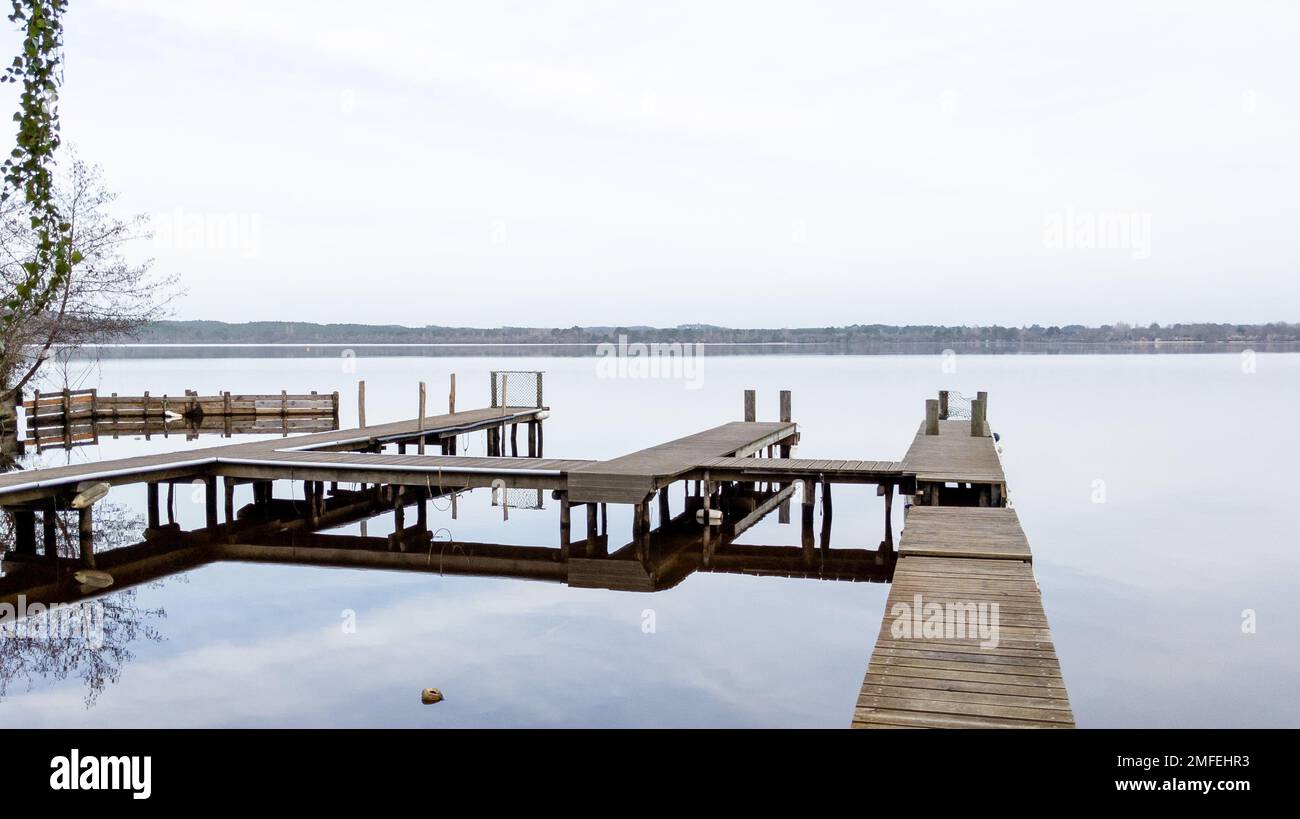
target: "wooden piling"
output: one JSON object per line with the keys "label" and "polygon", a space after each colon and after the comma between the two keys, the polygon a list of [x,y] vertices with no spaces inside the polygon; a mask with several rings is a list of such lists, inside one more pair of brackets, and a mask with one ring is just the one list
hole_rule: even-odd
{"label": "wooden piling", "polygon": [[[417,429],[422,432],[425,428],[426,406],[426,383],[420,380],[418,391],[418,412]],[[426,441],[424,435],[420,435],[417,445],[417,452],[421,455],[425,454]]]}
{"label": "wooden piling", "polygon": [[927,399],[925,402],[925,435],[939,435],[940,403],[938,399]]}
{"label": "wooden piling", "polygon": [[939,420],[947,420],[949,416],[949,390],[940,390],[938,394],[939,408]]}
{"label": "wooden piling", "polygon": [[365,380],[359,380],[357,389],[358,403],[359,428],[366,428],[366,419]]}
{"label": "wooden piling", "polygon": [[147,484],[147,526],[151,529],[156,529],[160,527],[159,492],[159,485],[155,482],[151,482]]}
{"label": "wooden piling", "polygon": [[89,568],[93,568],[95,564],[93,545],[93,504],[78,510],[78,528],[80,557],[82,564]]}
{"label": "wooden piling", "polygon": [[450,374],[449,384],[448,407],[448,412],[454,414],[456,411],[456,375],[454,372]]}
{"label": "wooden piling", "polygon": [[756,422],[756,391],[752,389],[744,390],[744,420],[747,422]]}
{"label": "wooden piling", "polygon": [[218,513],[216,479],[213,475],[204,479],[205,493],[205,502],[206,524],[209,529],[215,528],[218,524]]}

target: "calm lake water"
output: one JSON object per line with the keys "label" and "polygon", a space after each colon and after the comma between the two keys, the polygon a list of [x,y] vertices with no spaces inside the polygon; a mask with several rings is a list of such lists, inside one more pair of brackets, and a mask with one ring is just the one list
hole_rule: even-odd
{"label": "calm lake water", "polygon": [[[699,381],[601,378],[594,358],[383,357],[360,354],[355,361],[332,357],[106,359],[82,385],[129,393],[341,391],[344,427],[356,425],[355,384],[366,379],[370,423],[414,416],[417,380],[429,382],[432,408],[443,406],[448,373],[457,372],[459,408],[487,405],[490,369],[545,370],[547,456],[603,459],[741,418],[743,388],[758,389],[759,420],[776,420],[779,389],[792,389],[802,457],[900,459],[936,390],[989,391],[989,421],[1002,437],[1010,494],[1034,549],[1036,571],[1077,720],[1083,726],[1300,726],[1300,645],[1294,628],[1300,621],[1300,539],[1294,525],[1300,432],[1288,419],[1300,399],[1300,353],[1258,354],[1251,373],[1240,355],[959,355],[950,373],[939,356],[706,355]],[[3,650],[0,726],[847,726],[883,613],[887,585],[698,573],[671,590],[650,594],[587,590],[525,580],[228,563],[203,567],[105,599],[132,627],[104,669],[72,661],[53,669],[24,667]],[[478,491],[463,498],[454,522],[444,500],[431,502],[430,526],[457,540],[555,546],[558,509],[512,510],[507,522]],[[881,538],[882,506],[872,487],[836,490],[834,546],[874,548]],[[40,464],[60,465],[223,443],[211,436],[188,442],[181,437],[104,440],[99,446],[43,452]],[[742,537],[742,543],[799,545],[798,512],[789,526],[771,516]],[[203,526],[203,497],[180,487],[176,515],[185,529]],[[144,515],[144,487],[115,487],[108,500],[129,515]],[[631,523],[628,509],[610,506],[611,542],[625,542]],[[418,691],[433,685],[447,696],[436,706],[421,705]],[[371,536],[393,530],[389,515],[369,522]],[[1256,633],[1243,632],[1245,611],[1254,611]],[[355,633],[341,628],[345,612],[355,612]],[[484,454],[479,434],[462,454]],[[651,609],[654,633],[642,630]]]}

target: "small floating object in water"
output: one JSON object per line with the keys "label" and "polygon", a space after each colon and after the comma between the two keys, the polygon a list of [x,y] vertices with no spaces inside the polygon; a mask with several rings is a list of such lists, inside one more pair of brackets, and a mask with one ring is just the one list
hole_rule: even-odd
{"label": "small floating object in water", "polygon": [[721,523],[723,518],[722,511],[718,509],[701,509],[697,511],[696,519],[698,523],[709,525],[717,525]]}
{"label": "small floating object in water", "polygon": [[110,484],[103,482],[82,484],[77,487],[78,493],[68,505],[73,509],[83,509],[89,507],[107,495],[111,488]]}
{"label": "small floating object in water", "polygon": [[73,576],[75,580],[83,586],[92,589],[102,589],[113,585],[114,580],[111,574],[103,571],[89,569],[76,571]]}
{"label": "small floating object in water", "polygon": [[427,688],[422,690],[421,695],[421,702],[424,704],[434,704],[442,701],[444,697],[440,690],[436,688]]}

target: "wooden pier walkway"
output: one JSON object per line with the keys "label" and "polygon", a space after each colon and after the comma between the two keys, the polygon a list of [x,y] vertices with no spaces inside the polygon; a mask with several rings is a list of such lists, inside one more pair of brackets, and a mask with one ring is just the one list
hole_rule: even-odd
{"label": "wooden pier walkway", "polygon": [[[148,483],[150,515],[145,544],[105,553],[102,564],[122,583],[219,559],[495,574],[647,593],[671,587],[697,570],[894,582],[852,719],[854,727],[1073,727],[1073,717],[1033,569],[1029,542],[1008,500],[1006,475],[986,419],[987,395],[972,401],[970,420],[945,419],[934,399],[902,461],[789,458],[801,432],[790,416],[789,392],[782,393],[780,422],[757,422],[753,391],[746,393],[745,421],[727,423],[623,456],[601,461],[541,457],[542,420],[550,414],[538,395],[537,406],[496,406],[358,428],[0,475],[0,505],[14,517],[15,547],[5,558],[30,567],[36,587],[22,577],[0,577],[0,593],[25,589],[56,596],[78,594],[56,570],[65,561],[95,567],[90,510],[106,485]],[[437,548],[427,523],[426,500],[486,486],[550,491],[560,505],[559,548],[462,543]],[[884,537],[876,550],[829,548],[832,484],[876,484],[884,502]],[[169,512],[166,526],[159,521],[158,485],[201,480],[207,488],[207,526],[204,532],[180,533]],[[802,485],[802,546],[743,546],[734,540],[776,509],[786,523],[798,483]],[[394,535],[350,540],[321,530],[385,512],[394,515]],[[80,514],[80,561],[51,554],[57,513],[73,510]],[[632,542],[610,554],[605,503],[634,504]],[[488,457],[457,455],[457,436],[486,430]],[[909,501],[901,540],[895,552],[890,511],[895,490]],[[528,426],[528,457],[503,457],[507,428],[513,453],[520,424]],[[302,502],[273,497],[273,481],[302,481]],[[571,539],[570,510],[573,505],[586,505],[586,539]],[[253,483],[253,503],[235,513],[235,487]],[[813,519],[817,490],[822,492],[821,547],[814,545]],[[685,506],[673,516],[668,489],[684,483]],[[226,524],[218,523],[217,481],[225,480]],[[45,555],[37,555],[36,514],[45,522]],[[417,525],[405,526],[404,508],[416,506]],[[651,527],[651,505],[657,493],[660,526]]]}
{"label": "wooden pier walkway", "polygon": [[853,716],[853,727],[1028,728],[1074,728],[1074,720],[1032,565],[1032,552],[1015,510],[1006,506],[1006,478],[980,402],[973,421],[937,419],[933,415],[923,422],[903,462],[903,470],[915,476],[917,504],[908,509],[883,621]]}

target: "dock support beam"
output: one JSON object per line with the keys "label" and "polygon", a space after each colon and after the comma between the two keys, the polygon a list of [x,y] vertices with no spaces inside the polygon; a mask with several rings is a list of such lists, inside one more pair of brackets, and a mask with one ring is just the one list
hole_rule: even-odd
{"label": "dock support beam", "polygon": [[147,525],[149,529],[158,529],[160,526],[160,514],[159,485],[154,482],[147,483]]}
{"label": "dock support beam", "polygon": [[57,557],[57,510],[55,498],[50,498],[46,500],[42,514],[44,545],[44,553],[46,557],[52,559]]}
{"label": "dock support beam", "polygon": [[14,548],[17,553],[25,555],[36,555],[35,518],[35,512],[29,509],[19,509],[11,512],[11,516],[14,529]]}
{"label": "dock support beam", "polygon": [[205,503],[206,525],[209,529],[214,528],[218,525],[218,516],[217,495],[216,478],[211,476],[204,479],[205,491]]}
{"label": "dock support beam", "polygon": [[93,568],[95,564],[93,545],[93,505],[78,510],[79,520],[79,545],[81,562],[88,568]]}

